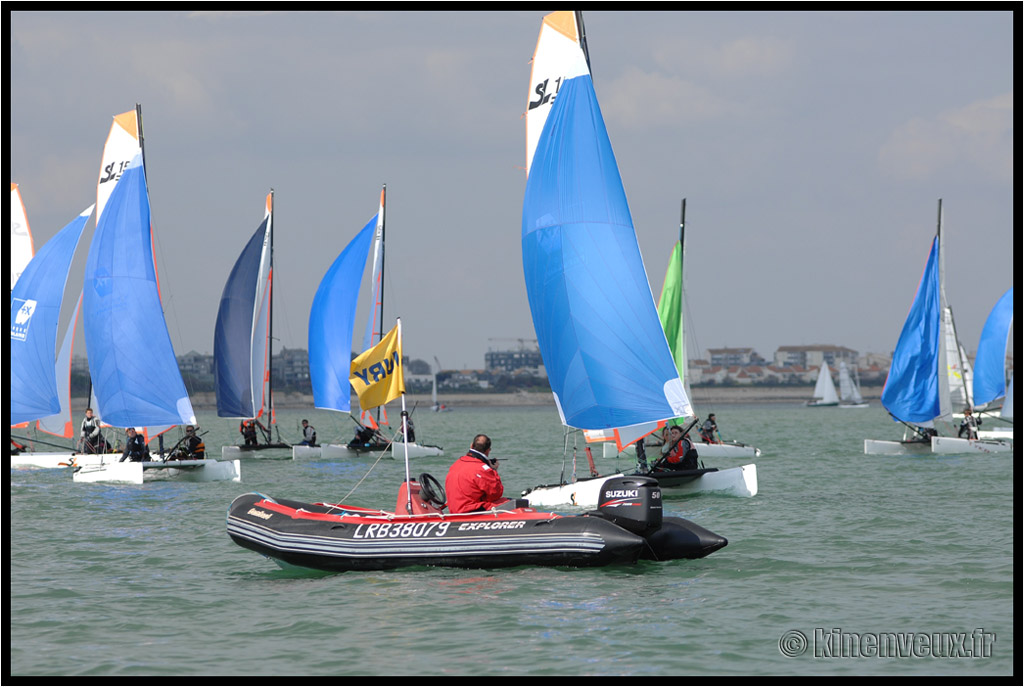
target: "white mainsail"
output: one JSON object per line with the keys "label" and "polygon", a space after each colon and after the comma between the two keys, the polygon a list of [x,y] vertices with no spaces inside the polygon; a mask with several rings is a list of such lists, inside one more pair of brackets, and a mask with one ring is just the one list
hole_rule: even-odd
{"label": "white mainsail", "polygon": [[535,150],[546,120],[558,91],[563,83],[567,80],[590,72],[581,17],[577,11],[557,11],[544,16],[532,62],[530,86],[526,116],[526,169],[528,173],[532,163]]}
{"label": "white mainsail", "polygon": [[10,208],[11,220],[10,264],[11,272],[11,289],[13,289],[19,277],[34,255],[34,246],[26,212],[17,183],[11,183],[11,204]]}

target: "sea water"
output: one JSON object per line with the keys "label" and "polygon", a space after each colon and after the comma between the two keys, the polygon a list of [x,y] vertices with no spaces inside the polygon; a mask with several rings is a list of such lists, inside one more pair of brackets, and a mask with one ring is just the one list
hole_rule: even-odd
{"label": "sea water", "polygon": [[[899,438],[899,429],[876,404],[868,409],[810,408],[794,405],[719,405],[715,410],[723,437],[757,445],[759,492],[754,498],[705,495],[666,498],[666,512],[692,520],[730,540],[727,547],[703,559],[585,569],[527,567],[475,570],[420,567],[389,572],[327,573],[288,569],[233,543],[225,532],[225,511],[236,496],[251,491],[292,499],[394,508],[404,462],[372,455],[337,461],[291,461],[290,454],[242,460],[241,483],[148,482],[142,485],[75,484],[67,470],[10,470],[8,575],[10,672],[14,675],[165,676],[395,675],[556,676],[825,676],[1012,675],[1014,667],[1014,459],[1011,454],[921,457],[868,456],[863,453],[864,438]],[[439,414],[420,407],[413,412],[419,442],[444,446],[444,457],[413,460],[411,474],[430,473],[443,482],[448,467],[480,432],[490,435],[508,496],[571,472],[574,437],[565,438],[554,407],[466,407]],[[279,410],[277,423],[284,441],[298,441],[302,417],[316,427],[321,442],[348,442],[355,426],[348,416],[313,410]],[[211,454],[239,439],[236,422],[200,412],[201,433]],[[604,459],[595,451],[601,472],[632,468],[632,459]],[[576,439],[577,470],[589,474],[580,439]]]}

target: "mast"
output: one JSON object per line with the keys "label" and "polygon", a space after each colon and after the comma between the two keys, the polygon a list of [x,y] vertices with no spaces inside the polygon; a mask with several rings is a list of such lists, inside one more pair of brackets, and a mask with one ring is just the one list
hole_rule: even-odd
{"label": "mast", "polygon": [[[380,215],[380,265],[379,314],[378,318],[379,326],[377,341],[380,342],[383,338],[384,299],[385,249],[386,215],[386,183],[382,185]],[[381,411],[379,405],[376,410],[377,412],[377,424],[380,425],[380,419]]]}
{"label": "mast", "polygon": [[269,239],[270,249],[270,265],[269,269],[270,279],[270,292],[268,296],[268,348],[267,352],[268,368],[268,384],[269,422],[276,425],[276,418],[274,413],[272,389],[273,379],[272,370],[273,350],[273,298],[274,282],[273,254],[274,214],[275,208],[274,189],[270,188],[270,195]]}
{"label": "mast", "polygon": [[940,414],[938,420],[951,421],[952,409],[946,341],[946,332],[945,319],[948,306],[945,291],[945,261],[944,238],[942,227],[943,218],[942,209],[942,199],[938,199],[937,222],[938,260],[939,284],[939,335],[938,368],[936,372],[938,376],[939,406]]}
{"label": "mast", "polygon": [[681,215],[679,231],[680,251],[680,311],[679,315],[680,327],[680,341],[681,359],[678,364],[679,372],[688,395],[692,398],[688,385],[688,376],[687,372],[688,358],[686,349],[685,296],[685,229],[686,197],[681,200]]}
{"label": "mast", "polygon": [[586,34],[584,24],[582,11],[576,11],[574,12],[579,32],[579,39],[580,45],[587,63],[588,71],[591,71],[590,66],[590,59],[586,39]]}
{"label": "mast", "polygon": [[[146,160],[144,148],[143,123],[142,120],[142,111],[141,104],[137,102],[136,107],[137,130],[140,149],[142,156],[143,169],[146,173]],[[148,193],[148,173],[147,175],[147,195]]]}

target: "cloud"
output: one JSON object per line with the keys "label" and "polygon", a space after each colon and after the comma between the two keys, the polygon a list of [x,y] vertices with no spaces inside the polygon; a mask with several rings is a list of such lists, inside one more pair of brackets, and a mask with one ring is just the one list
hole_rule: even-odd
{"label": "cloud", "polygon": [[881,146],[878,155],[879,164],[884,173],[902,180],[922,181],[930,179],[942,172],[959,168],[963,173],[970,175],[981,173],[992,180],[1010,182],[1013,178],[1013,92],[942,113],[932,118],[916,117],[898,127]]}
{"label": "cloud", "polygon": [[771,37],[744,37],[717,44],[701,41],[664,42],[652,48],[653,68],[631,67],[607,83],[599,81],[598,89],[605,114],[630,127],[639,128],[654,124],[689,123],[736,115],[747,109],[742,103],[751,97],[750,81],[783,74],[792,62],[796,50],[790,42]]}
{"label": "cloud", "polygon": [[737,110],[734,104],[718,96],[694,82],[665,74],[644,72],[638,68],[631,68],[622,75],[609,82],[606,88],[602,83],[598,88],[605,116],[632,128],[641,128],[654,124],[691,122],[716,118]]}
{"label": "cloud", "polygon": [[702,75],[709,80],[759,78],[784,73],[793,62],[796,50],[792,42],[770,36],[760,37],[747,37],[734,39],[720,44],[712,44],[702,41],[689,41],[677,43],[663,43],[654,50],[654,59],[661,68],[674,72],[680,71],[694,75]]}

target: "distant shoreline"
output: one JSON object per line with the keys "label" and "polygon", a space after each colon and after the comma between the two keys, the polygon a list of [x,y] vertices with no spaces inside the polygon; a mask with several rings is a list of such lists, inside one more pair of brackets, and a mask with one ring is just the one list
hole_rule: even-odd
{"label": "distant shoreline", "polygon": [[[762,403],[797,404],[810,400],[814,388],[781,386],[774,387],[760,386],[734,387],[696,387],[691,390],[692,398],[698,405]],[[439,402],[452,408],[469,407],[509,407],[554,406],[554,401],[550,392],[525,392],[521,393],[456,393],[439,395]],[[313,395],[294,393],[275,393],[274,398],[275,407],[282,409],[295,408],[313,408]],[[202,392],[191,395],[192,406],[198,410],[208,410],[216,407],[215,393]],[[406,396],[407,403],[427,407],[432,404],[431,395],[416,394]],[[882,387],[862,387],[863,398],[868,401],[880,399]],[[73,408],[78,409],[85,408],[86,398],[73,399]],[[353,407],[357,407],[357,402],[353,396]]]}

